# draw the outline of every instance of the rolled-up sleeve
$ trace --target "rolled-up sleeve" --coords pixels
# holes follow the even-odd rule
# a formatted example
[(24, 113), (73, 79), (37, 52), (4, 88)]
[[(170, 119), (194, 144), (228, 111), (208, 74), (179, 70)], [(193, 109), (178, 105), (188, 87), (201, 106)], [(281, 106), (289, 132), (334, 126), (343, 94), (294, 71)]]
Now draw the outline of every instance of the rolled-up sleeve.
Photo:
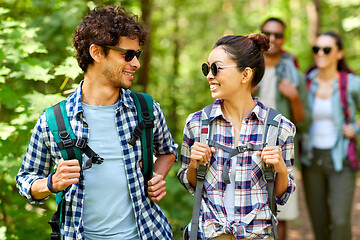
[[(295, 191), (296, 187), (296, 186), (293, 173), (294, 160), (294, 138), (296, 133), (296, 129), (294, 125), (292, 123), (288, 122), (281, 122), (284, 123), (280, 130), (281, 131), (279, 139), (279, 143), (281, 147), (282, 152), (282, 156), (286, 164), (288, 175), (288, 187), (286, 191), (282, 196), (281, 198), (276, 198), (276, 200), (277, 204), (282, 205), (286, 204), (291, 194)], [(281, 139), (286, 139), (284, 140)]]
[(177, 159), (177, 149), (178, 145), (175, 143), (173, 138), (167, 125), (164, 113), (160, 107), (159, 103), (158, 103), (154, 101), (154, 126), (153, 131), (154, 135), (153, 140), (154, 152), (155, 156), (170, 154), (174, 154)]
[(189, 167), (190, 161), (191, 147), (194, 143), (195, 142), (193, 130), (197, 127), (194, 126), (195, 123), (199, 123), (200, 118), (196, 120), (196, 119), (192, 118), (197, 115), (192, 114), (187, 118), (183, 133), (183, 139), (181, 149), (181, 166), (179, 170), (177, 175), (180, 182), (191, 194), (194, 194), (195, 190), (195, 189), (189, 182), (187, 178), (187, 172)]
[(44, 113), (38, 120), (35, 126), (22, 164), (18, 173), (16, 177), (16, 184), (20, 194), (26, 198), (31, 204), (39, 204), (44, 203), (47, 198), (41, 200), (37, 200), (33, 199), (30, 193), (31, 186), (34, 181), (38, 179), (47, 177), (50, 172), (52, 165), (51, 157), (50, 152), (48, 148), (45, 143), (44, 132), (44, 128), (46, 124)]

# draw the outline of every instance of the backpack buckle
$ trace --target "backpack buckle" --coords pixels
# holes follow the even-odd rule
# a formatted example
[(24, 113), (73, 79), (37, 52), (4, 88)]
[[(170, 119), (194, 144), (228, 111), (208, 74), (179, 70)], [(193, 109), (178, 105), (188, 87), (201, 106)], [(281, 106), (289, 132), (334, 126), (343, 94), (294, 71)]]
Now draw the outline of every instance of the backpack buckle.
[(85, 163), (84, 170), (90, 169), (92, 166), (92, 164), (102, 164), (104, 160), (104, 159), (97, 154), (88, 159)]
[(59, 133), (59, 137), (62, 139), (66, 139), (69, 138), (70, 134), (65, 130), (64, 131), (60, 131)]
[(131, 138), (128, 142), (131, 146), (135, 146), (135, 143), (137, 139), (139, 139), (142, 133), (142, 129), (141, 129), (138, 127), (139, 125), (136, 127), (135, 128), (132, 134), (131, 133)]
[(58, 232), (52, 232), (50, 235), (51, 240), (60, 240), (61, 238), (60, 237), (60, 233)]
[(196, 176), (198, 180), (203, 180), (205, 177), (208, 166), (208, 164), (200, 163), (199, 162)]
[(266, 182), (274, 182), (275, 180), (272, 166), (265, 166), (265, 169), (264, 174)]
[(95, 155), (90, 158), (92, 163), (95, 164), (102, 164), (104, 160), (104, 159), (97, 154)]
[(144, 112), (141, 114), (143, 118), (143, 122), (144, 122), (146, 128), (152, 128), (154, 127), (153, 120), (151, 120), (150, 115), (148, 112)]
[(80, 149), (84, 149), (86, 146), (86, 141), (83, 139), (77, 139), (75, 145), (76, 147)]
[(236, 148), (238, 152), (239, 153), (243, 153), (247, 151), (248, 151), (248, 149), (246, 145), (241, 145), (243, 146), (237, 146)]
[(61, 142), (62, 144), (62, 149), (68, 148), (74, 146), (73, 141), (72, 139), (65, 139)]

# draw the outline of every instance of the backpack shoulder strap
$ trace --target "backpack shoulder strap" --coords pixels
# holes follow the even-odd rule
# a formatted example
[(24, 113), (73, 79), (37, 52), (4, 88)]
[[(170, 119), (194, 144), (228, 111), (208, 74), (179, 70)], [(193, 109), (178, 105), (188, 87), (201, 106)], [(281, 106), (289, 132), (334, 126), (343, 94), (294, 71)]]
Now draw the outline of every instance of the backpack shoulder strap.
[(58, 146), (63, 146), (59, 147), (61, 155), (64, 160), (73, 159), (77, 159), (81, 162), (81, 154), (80, 149), (75, 147), (72, 140), (76, 140), (76, 137), (71, 127), (66, 110), (65, 99), (55, 105), (46, 109), (45, 112), (46, 118), (49, 128), (53, 135), (54, 139)]
[[(279, 112), (274, 109), (269, 107), (266, 114), (263, 133), (262, 138), (262, 142), (268, 146), (276, 146), (278, 135), (280, 123), (282, 116)], [(272, 165), (268, 165), (264, 163), (264, 174), (267, 185), (266, 185), (268, 193), (268, 199), (270, 208), (272, 212), (272, 216), (271, 218), (272, 224), (272, 228), (274, 239), (278, 239), (278, 235), (277, 230), (275, 218), (277, 214), (277, 206), (275, 200), (275, 185), (274, 170)]]
[(154, 110), (153, 106), (154, 102), (153, 98), (149, 94), (135, 92), (131, 92), (131, 95), (135, 103), (137, 111), (138, 119), (138, 124), (135, 128), (133, 134), (132, 132), (131, 139), (127, 142), (131, 145), (134, 146), (137, 139), (141, 138), (142, 153), (143, 165), (143, 172), (145, 183), (152, 178), (153, 172), (153, 138), (154, 116)]
[(308, 70), (307, 70), (305, 74), (306, 84), (307, 90), (309, 91), (311, 87), (312, 83), (312, 79), (310, 78), (310, 74), (313, 70), (317, 69), (316, 65), (311, 66)]
[[(79, 149), (73, 146), (73, 141), (76, 137), (72, 130), (66, 111), (65, 100), (64, 100), (51, 107), (47, 108), (45, 111), (46, 119), (47, 123), (57, 145), (63, 145), (64, 148), (60, 149), (60, 146), (59, 148), (61, 155), (64, 160), (73, 159), (78, 159), (81, 163), (81, 153)], [(51, 239), (54, 240), (60, 239), (60, 224), (64, 219), (64, 203), (63, 199), (64, 193), (60, 192), (56, 194), (57, 211), (52, 217), (51, 221), (48, 222), (52, 228)]]
[(339, 78), (338, 82), (339, 84), (340, 98), (342, 107), (346, 122), (349, 123), (351, 122), (351, 117), (348, 102), (347, 96), (348, 84), (348, 75), (346, 72), (342, 71), (340, 71), (339, 74)]
[[(198, 229), (199, 223), (199, 216), (201, 205), (202, 194), (205, 176), (207, 171), (208, 165), (199, 163), (196, 176), (197, 178), (196, 189), (195, 189), (193, 209), (192, 216), (191, 225), (190, 240), (197, 240)], [(206, 144), (208, 143), (211, 130), (209, 129), (210, 123), (210, 114), (213, 104), (212, 104), (205, 107), (202, 111), (201, 117), (200, 136), (200, 142)]]
[[(79, 160), (79, 165), (82, 166), (82, 160), (81, 151), (85, 153), (89, 158), (89, 159), (86, 163), (85, 169), (92, 167), (92, 163), (101, 164), (104, 160), (92, 150), (87, 144), (85, 140), (81, 139), (77, 139), (73, 131), (67, 114), (66, 107), (66, 100), (64, 100), (46, 109), (45, 112), (46, 120), (49, 128), (59, 149), (61, 156), (64, 160), (75, 159)], [(65, 214), (65, 208), (64, 197), (65, 193), (68, 189), (64, 190), (56, 194), (57, 211), (55, 213), (52, 217), (51, 221), (47, 222), (51, 225), (52, 230), (51, 239), (54, 240), (60, 239), (60, 231), (59, 229), (60, 223), (64, 222)]]

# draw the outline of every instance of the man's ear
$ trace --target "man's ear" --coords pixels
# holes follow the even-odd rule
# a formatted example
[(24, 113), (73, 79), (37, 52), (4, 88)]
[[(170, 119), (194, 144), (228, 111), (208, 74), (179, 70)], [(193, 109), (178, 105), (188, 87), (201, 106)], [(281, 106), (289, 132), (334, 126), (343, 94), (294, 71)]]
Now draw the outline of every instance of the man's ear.
[(89, 52), (91, 56), (94, 60), (96, 62), (100, 62), (105, 56), (104, 50), (103, 47), (100, 46), (95, 44), (92, 44), (89, 48)]
[(242, 71), (242, 78), (241, 82), (242, 84), (246, 84), (250, 82), (251, 82), (253, 74), (253, 70), (251, 68), (247, 67)]

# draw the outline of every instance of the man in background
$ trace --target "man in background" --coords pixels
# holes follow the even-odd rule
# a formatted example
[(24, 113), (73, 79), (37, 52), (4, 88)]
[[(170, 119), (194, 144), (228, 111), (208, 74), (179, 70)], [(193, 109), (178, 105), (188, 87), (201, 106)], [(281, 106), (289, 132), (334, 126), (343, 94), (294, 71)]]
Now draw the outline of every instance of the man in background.
[[(258, 96), (265, 105), (275, 109), (293, 122), (296, 126), (298, 131), (305, 130), (308, 122), (306, 114), (307, 98), (306, 84), (303, 76), (299, 70), (296, 57), (282, 49), (285, 39), (284, 34), (286, 26), (284, 22), (277, 18), (269, 18), (262, 24), (261, 29), (262, 33), (268, 36), (270, 40), (270, 47), (268, 51), (264, 52), (265, 66), (265, 72), (262, 80), (258, 86), (252, 91)], [(287, 221), (296, 219), (299, 214), (298, 195), (296, 191), (290, 198), (286, 205), (278, 207), (279, 212), (277, 216), (279, 222), (278, 226), (279, 240), (286, 240)]]

